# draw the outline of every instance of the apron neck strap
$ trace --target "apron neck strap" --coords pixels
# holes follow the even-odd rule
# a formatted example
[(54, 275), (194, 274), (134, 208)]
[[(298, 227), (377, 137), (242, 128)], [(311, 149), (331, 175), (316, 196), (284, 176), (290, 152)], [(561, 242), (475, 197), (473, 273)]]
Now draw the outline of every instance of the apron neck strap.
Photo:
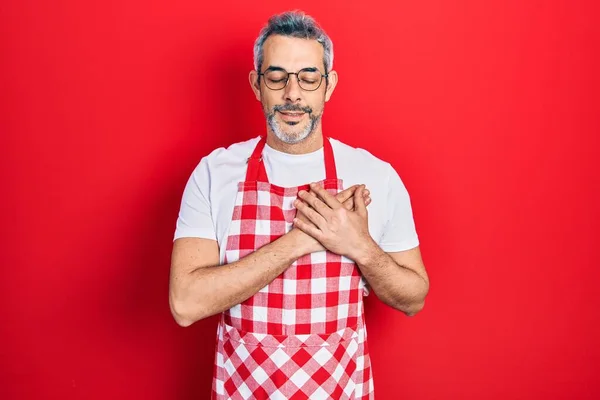
[(264, 163), (262, 161), (262, 153), (266, 143), (266, 140), (261, 136), (251, 156), (247, 161), (248, 166), (247, 168), (246, 181), (264, 181), (268, 182), (266, 175), (266, 171), (264, 167)]
[[(251, 156), (247, 161), (248, 165), (246, 177), (246, 181), (254, 181), (269, 182), (263, 160), (262, 153), (266, 144), (266, 139), (262, 136), (261, 136)], [(326, 180), (337, 180), (337, 173), (333, 151), (329, 137), (324, 137), (323, 140), (324, 164), (325, 164)]]

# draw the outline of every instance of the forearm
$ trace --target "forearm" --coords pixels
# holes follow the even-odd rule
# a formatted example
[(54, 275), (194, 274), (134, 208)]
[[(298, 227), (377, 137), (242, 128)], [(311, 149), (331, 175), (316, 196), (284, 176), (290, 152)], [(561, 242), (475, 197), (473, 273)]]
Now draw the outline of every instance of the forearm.
[(392, 257), (381, 249), (374, 241), (370, 241), (355, 259), (355, 260), (360, 269), (362, 274), (379, 299), (388, 305), (411, 316), (422, 310), (429, 287), (428, 281), (414, 271), (396, 263)]
[(295, 261), (304, 254), (302, 247), (298, 245), (296, 232), (291, 232), (285, 235), (237, 261), (229, 264), (204, 267), (199, 267), (180, 278), (173, 293), (172, 306), (175, 310), (177, 322), (181, 325), (188, 326), (199, 320), (219, 313), (245, 301), (271, 282), (291, 265)]

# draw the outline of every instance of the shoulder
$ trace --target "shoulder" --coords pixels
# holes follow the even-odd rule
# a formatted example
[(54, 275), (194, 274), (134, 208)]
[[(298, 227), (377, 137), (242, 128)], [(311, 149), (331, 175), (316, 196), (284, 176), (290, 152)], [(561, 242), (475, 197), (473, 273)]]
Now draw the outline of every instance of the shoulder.
[(333, 138), (330, 138), (337, 164), (344, 170), (350, 170), (356, 172), (361, 171), (373, 177), (378, 177), (384, 179), (388, 179), (393, 168), (390, 163), (378, 157), (367, 150), (359, 147), (354, 147)]
[(218, 167), (226, 165), (233, 166), (237, 164), (241, 164), (245, 165), (247, 159), (251, 154), (260, 139), (260, 135), (251, 139), (231, 144), (227, 147), (220, 147), (215, 149), (208, 155), (202, 158), (201, 162), (205, 163), (210, 167)]
[(251, 139), (231, 144), (227, 147), (220, 147), (213, 150), (207, 155), (202, 157), (194, 169), (194, 174), (202, 173), (211, 175), (220, 171), (233, 171), (239, 168), (246, 168), (246, 162), (260, 139), (260, 135)]
[(234, 143), (227, 147), (220, 147), (213, 150), (207, 155), (201, 158), (191, 174), (191, 179), (199, 186), (204, 186), (208, 190), (216, 187), (219, 188), (223, 182), (229, 182), (240, 178), (244, 173), (247, 167), (246, 161), (251, 154), (260, 138), (258, 135), (257, 137), (241, 142)]

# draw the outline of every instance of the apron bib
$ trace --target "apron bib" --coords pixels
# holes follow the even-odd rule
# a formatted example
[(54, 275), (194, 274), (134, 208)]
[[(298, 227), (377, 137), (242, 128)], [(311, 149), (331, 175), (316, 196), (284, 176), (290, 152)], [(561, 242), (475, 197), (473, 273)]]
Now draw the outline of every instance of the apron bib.
[[(358, 267), (352, 260), (328, 251), (320, 251), (301, 257), (273, 281), (247, 300), (223, 312), (218, 325), (212, 391), (212, 400), (228, 399), (373, 399), (373, 385), (363, 310), (363, 297), (364, 283)], [(298, 187), (286, 188), (270, 184), (262, 160), (262, 152), (267, 141), (261, 137), (249, 161), (245, 182), (239, 183), (231, 224), (228, 231), (224, 264), (232, 263), (280, 237), (291, 230), (296, 212), (293, 203), (300, 190), (310, 190), (308, 184)], [(324, 138), (324, 157), (326, 177), (320, 184), (334, 195), (343, 189), (342, 181), (338, 179), (332, 147), (328, 139)]]

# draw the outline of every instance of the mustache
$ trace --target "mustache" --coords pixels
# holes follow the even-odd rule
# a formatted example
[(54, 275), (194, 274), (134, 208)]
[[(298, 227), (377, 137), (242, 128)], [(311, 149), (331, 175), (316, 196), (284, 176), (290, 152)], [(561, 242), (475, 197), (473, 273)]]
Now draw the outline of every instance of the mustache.
[(307, 106), (302, 107), (302, 106), (295, 104), (287, 104), (283, 105), (277, 105), (273, 107), (273, 112), (292, 112), (292, 111), (309, 113), (309, 115), (313, 111), (311, 107)]

